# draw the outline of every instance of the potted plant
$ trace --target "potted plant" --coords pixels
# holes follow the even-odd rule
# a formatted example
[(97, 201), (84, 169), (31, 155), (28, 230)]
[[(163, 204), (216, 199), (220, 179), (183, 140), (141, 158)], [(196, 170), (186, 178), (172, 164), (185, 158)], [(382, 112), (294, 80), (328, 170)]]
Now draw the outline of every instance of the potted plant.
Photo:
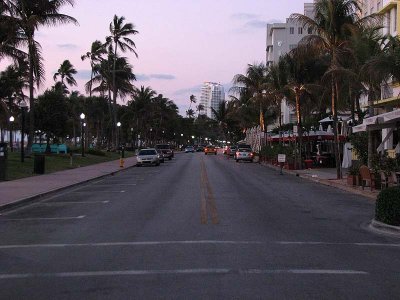
[(358, 162), (354, 162), (351, 167), (350, 166), (348, 170), (347, 183), (349, 185), (356, 185), (358, 181), (359, 173), (359, 168), (360, 166)]

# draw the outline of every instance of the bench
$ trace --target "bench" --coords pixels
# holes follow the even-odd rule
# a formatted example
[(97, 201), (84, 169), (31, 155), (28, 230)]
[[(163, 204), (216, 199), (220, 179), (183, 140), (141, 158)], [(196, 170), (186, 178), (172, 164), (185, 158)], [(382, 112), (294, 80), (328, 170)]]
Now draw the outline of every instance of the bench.
[(55, 153), (58, 154), (59, 152), (58, 145), (56, 144), (51, 144), (50, 147), (51, 153)]
[(374, 189), (375, 185), (375, 177), (374, 175), (367, 166), (363, 165), (359, 168), (360, 178), (361, 176), (362, 189), (369, 184), (371, 191)]
[(67, 150), (68, 150), (66, 145), (64, 144), (60, 144), (59, 146), (58, 144), (58, 149), (59, 153), (62, 153), (67, 154)]
[(40, 144), (32, 144), (31, 148), (31, 152), (34, 153), (42, 153), (45, 151), (42, 151), (42, 148)]

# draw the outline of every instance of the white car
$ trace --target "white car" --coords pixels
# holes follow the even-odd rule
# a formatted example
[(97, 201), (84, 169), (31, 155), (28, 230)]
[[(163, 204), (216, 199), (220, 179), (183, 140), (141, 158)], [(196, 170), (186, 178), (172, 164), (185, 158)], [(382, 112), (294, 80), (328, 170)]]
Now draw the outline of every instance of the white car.
[(160, 160), (159, 155), (156, 149), (152, 148), (148, 148), (150, 149), (141, 149), (137, 155), (137, 166), (150, 165), (160, 166)]
[(251, 149), (245, 148), (240, 148), (235, 152), (234, 157), (236, 161), (237, 162), (241, 161), (240, 160), (253, 162), (254, 156), (253, 151), (252, 153)]

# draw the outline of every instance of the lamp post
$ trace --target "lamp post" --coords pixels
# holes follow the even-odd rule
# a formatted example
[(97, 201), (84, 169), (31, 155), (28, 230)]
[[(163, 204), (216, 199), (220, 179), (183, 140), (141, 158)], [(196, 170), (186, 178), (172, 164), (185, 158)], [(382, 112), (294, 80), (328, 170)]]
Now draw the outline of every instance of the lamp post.
[(117, 122), (118, 134), (118, 147), (120, 147), (121, 143), (120, 134), (121, 122)]
[(131, 144), (133, 150), (134, 145), (134, 141), (133, 128), (130, 128), (131, 134)]
[(300, 169), (302, 169), (302, 164), (303, 166), (302, 159), (302, 133), (301, 114), (301, 109), (300, 98), (303, 92), (305, 91), (304, 86), (300, 86), (302, 87), (295, 87), (294, 89), (296, 101), (296, 105), (297, 125), (297, 131), (299, 142), (299, 147)]
[(25, 111), (27, 107), (27, 102), (26, 104), (25, 100), (22, 100), (19, 105), (21, 109), (21, 123), (22, 121), (21, 128), (21, 161), (23, 164), (24, 160), (24, 141), (25, 123)]
[(84, 150), (84, 126), (85, 122), (84, 124), (85, 114), (83, 113), (82, 112), (80, 116), (81, 122), (81, 143), (82, 153), (82, 157), (85, 157)]
[(12, 125), (14, 121), (15, 120), (13, 116), (10, 116), (9, 120), (10, 124), (10, 130), (9, 128), (10, 132), (10, 151), (13, 152), (13, 138), (12, 131), (13, 127)]
[(152, 130), (154, 129), (150, 128), (150, 136), (149, 141), (150, 139), (150, 145), (152, 142)]

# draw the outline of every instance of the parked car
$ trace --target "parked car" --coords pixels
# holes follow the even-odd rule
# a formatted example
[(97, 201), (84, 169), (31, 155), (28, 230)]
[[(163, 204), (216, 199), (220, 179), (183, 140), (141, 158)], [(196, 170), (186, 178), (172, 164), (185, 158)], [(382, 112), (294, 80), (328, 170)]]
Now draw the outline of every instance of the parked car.
[(160, 162), (163, 163), (165, 162), (165, 158), (163, 153), (161, 149), (156, 149), (157, 152), (159, 157)]
[(235, 156), (235, 151), (236, 153), (237, 147), (235, 146), (229, 146), (227, 152), (228, 155), (231, 156)]
[(204, 149), (204, 151), (205, 155), (212, 154), (217, 155), (217, 148), (216, 150), (215, 146), (209, 145), (210, 146), (206, 146)]
[(253, 151), (252, 153), (251, 149), (245, 148), (238, 148), (240, 149), (236, 150), (234, 157), (236, 161), (236, 162), (243, 161), (248, 161), (253, 162), (254, 156)]
[(152, 148), (148, 148), (150, 149), (143, 149), (138, 152), (137, 157), (137, 166), (150, 165), (160, 166), (160, 162), (159, 155), (156, 149)]
[(197, 146), (195, 150), (197, 151), (195, 152), (204, 152), (204, 147), (200, 145), (198, 146)]
[(187, 146), (184, 151), (186, 152), (184, 153), (190, 153), (188, 152), (193, 153), (195, 152), (195, 151), (193, 146)]
[(168, 158), (170, 161), (174, 156), (174, 152), (169, 144), (157, 144), (156, 146), (155, 144), (155, 149), (158, 149), (162, 151), (164, 156), (164, 158)]

